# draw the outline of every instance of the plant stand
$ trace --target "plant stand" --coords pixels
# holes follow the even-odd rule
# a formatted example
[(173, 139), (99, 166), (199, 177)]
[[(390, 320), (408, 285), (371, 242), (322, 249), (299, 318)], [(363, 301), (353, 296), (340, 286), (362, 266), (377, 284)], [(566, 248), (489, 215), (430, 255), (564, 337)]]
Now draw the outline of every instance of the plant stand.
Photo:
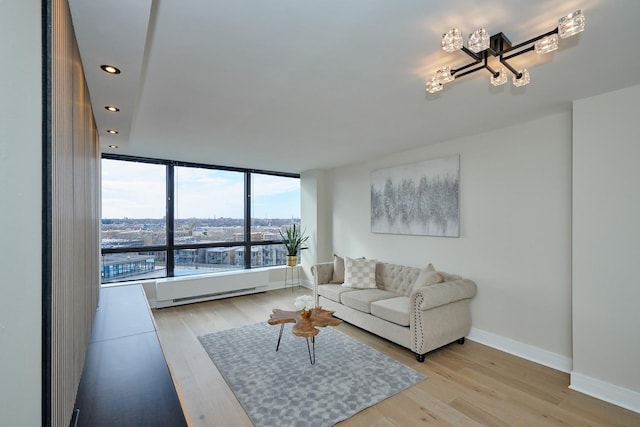
[[(293, 266), (286, 266), (285, 269), (285, 291), (288, 286), (291, 286), (292, 293), (294, 286), (300, 286), (300, 282), (299, 265)], [(293, 276), (298, 276), (296, 277)]]

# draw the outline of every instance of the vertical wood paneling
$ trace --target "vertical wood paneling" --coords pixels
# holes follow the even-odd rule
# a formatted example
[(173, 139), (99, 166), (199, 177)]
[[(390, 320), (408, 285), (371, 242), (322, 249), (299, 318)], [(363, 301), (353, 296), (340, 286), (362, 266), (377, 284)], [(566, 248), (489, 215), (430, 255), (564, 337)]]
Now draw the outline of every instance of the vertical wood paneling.
[(67, 0), (51, 0), (52, 16), (51, 31), (52, 49), (51, 164), (52, 211), (51, 334), (51, 420), (45, 420), (45, 424), (66, 427), (69, 423), (83, 366), (96, 307), (99, 285), (99, 207), (98, 203), (99, 167), (98, 139), (88, 92), (73, 31)]

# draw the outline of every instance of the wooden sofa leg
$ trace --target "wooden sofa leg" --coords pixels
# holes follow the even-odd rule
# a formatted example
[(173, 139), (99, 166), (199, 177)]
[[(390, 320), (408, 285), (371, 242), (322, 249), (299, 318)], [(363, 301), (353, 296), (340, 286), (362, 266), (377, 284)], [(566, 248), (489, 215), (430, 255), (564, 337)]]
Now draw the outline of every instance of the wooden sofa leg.
[(463, 337), (459, 339), (458, 338), (457, 343), (461, 345), (464, 344), (465, 340), (465, 337)]
[(425, 354), (421, 354), (415, 353), (416, 360), (421, 363), (423, 363), (425, 359)]

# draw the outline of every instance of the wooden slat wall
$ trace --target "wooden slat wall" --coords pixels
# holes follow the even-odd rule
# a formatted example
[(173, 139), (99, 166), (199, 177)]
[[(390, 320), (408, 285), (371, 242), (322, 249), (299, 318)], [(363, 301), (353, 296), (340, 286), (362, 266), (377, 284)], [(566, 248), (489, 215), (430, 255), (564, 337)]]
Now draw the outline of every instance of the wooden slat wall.
[(74, 34), (67, 0), (51, 0), (52, 62), (51, 150), (52, 156), (51, 196), (52, 212), (51, 377), (51, 426), (68, 427), (72, 412), (97, 304), (99, 285), (99, 161), (98, 138), (89, 96)]

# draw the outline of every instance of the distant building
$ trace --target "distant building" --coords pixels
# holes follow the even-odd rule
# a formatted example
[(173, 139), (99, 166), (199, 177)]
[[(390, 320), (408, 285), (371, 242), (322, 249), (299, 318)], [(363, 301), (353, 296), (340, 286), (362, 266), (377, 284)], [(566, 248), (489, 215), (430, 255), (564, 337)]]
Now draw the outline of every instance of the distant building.
[(206, 264), (223, 265), (235, 265), (235, 256), (236, 248), (222, 247), (217, 247), (213, 248), (206, 248)]
[(144, 274), (155, 270), (155, 259), (154, 255), (141, 255), (119, 254), (111, 254), (102, 256), (102, 267), (101, 274), (103, 282), (109, 281), (120, 278), (128, 277), (140, 274)]
[(204, 250), (201, 257), (199, 249), (176, 249), (174, 253), (174, 261), (176, 265), (186, 265), (199, 263), (204, 262)]
[(134, 239), (112, 238), (101, 238), (101, 245), (103, 249), (108, 248), (132, 247), (139, 246), (144, 246), (144, 239)]
[[(280, 265), (284, 265), (286, 262), (286, 252), (284, 246), (280, 244), (272, 245), (251, 246), (251, 267), (263, 267)], [(235, 254), (235, 264), (239, 266), (244, 264), (244, 247), (239, 247)]]

